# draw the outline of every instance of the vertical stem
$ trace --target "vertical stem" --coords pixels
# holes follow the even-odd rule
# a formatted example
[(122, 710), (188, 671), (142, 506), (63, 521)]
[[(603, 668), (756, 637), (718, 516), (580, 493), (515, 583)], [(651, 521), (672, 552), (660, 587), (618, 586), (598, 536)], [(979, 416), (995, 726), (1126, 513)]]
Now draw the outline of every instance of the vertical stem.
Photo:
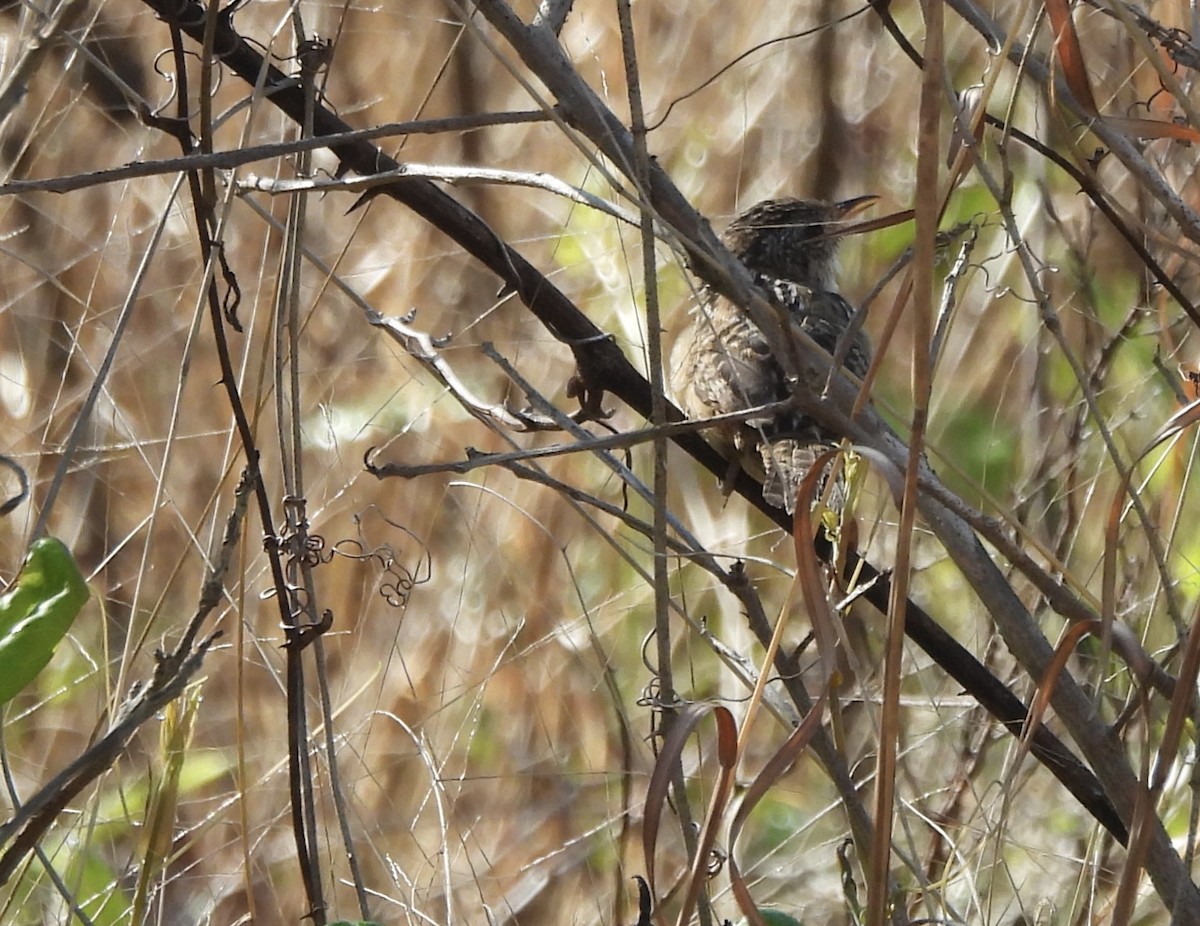
[(931, 385), (930, 376), (931, 321), (935, 305), (933, 282), (936, 232), (940, 213), (938, 189), (939, 128), (942, 98), (943, 14), (941, 0), (922, 0), (926, 28), (917, 143), (916, 226), (913, 261), (911, 382), (913, 413), (888, 620), (875, 803), (876, 837), (872, 845), (868, 886), (868, 921), (871, 926), (884, 926), (889, 904), (887, 892), (895, 792), (896, 761), (900, 731), (900, 689), (910, 568), (911, 542), (917, 507), (917, 481), (927, 421)]
[[(639, 78), (630, 0), (617, 0), (629, 101), (634, 155), (634, 175), (639, 193), (641, 252), (646, 305), (647, 358), (646, 363), (651, 390), (651, 423), (656, 429), (668, 423), (663, 371), (662, 328), (658, 301), (653, 226), (654, 216), (649, 204), (650, 164)], [(653, 574), (658, 691), (663, 736), (668, 734), (675, 717), (676, 701), (671, 663), (672, 650), (669, 617), (669, 581), (667, 551), (667, 437), (659, 430), (653, 440)], [(677, 762), (672, 777), (675, 801), (688, 853), (696, 863), (696, 869), (703, 872), (706, 865), (693, 857), (699, 849), (692, 824), (681, 766)], [(702, 894), (698, 907), (700, 926), (711, 926), (712, 918), (706, 896)]]

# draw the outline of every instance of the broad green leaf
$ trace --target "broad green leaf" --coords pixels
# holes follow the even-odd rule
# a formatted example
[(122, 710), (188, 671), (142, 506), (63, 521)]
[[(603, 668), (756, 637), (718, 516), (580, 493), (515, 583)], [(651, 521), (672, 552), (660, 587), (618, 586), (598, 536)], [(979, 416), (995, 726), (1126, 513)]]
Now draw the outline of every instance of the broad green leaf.
[(68, 631), (89, 595), (89, 590), (70, 552), (62, 542), (53, 538), (43, 538), (33, 544), (13, 584), (0, 598), (0, 704), (6, 703), (32, 681), (50, 659), (57, 645)]

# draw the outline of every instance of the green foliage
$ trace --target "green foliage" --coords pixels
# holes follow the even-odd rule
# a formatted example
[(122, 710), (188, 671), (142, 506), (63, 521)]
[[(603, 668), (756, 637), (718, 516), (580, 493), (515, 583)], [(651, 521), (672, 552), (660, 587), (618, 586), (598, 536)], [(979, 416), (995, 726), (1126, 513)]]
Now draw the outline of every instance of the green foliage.
[(949, 204), (947, 214), (941, 225), (945, 229), (959, 224), (976, 223), (995, 216), (995, 203), (990, 193), (983, 184), (964, 184), (957, 189)]
[[(767, 926), (804, 926), (803, 922), (788, 914), (776, 909), (766, 908), (759, 908), (758, 912)], [(739, 926), (745, 926), (747, 920), (743, 919), (739, 921)]]
[(746, 849), (746, 858), (764, 857), (777, 851), (795, 838), (809, 820), (807, 811), (767, 795), (755, 810), (754, 822), (747, 830), (747, 836), (751, 837)]
[(969, 498), (975, 494), (971, 486), (981, 486), (986, 492), (996, 495), (1003, 495), (1014, 480), (1018, 450), (1017, 435), (996, 419), (996, 412), (993, 408), (971, 404), (954, 408), (950, 418), (942, 427), (938, 443), (951, 457), (955, 468), (966, 477), (962, 484), (948, 471), (945, 478), (957, 489)]
[(0, 704), (6, 703), (30, 683), (49, 661), (57, 645), (68, 631), (89, 595), (87, 586), (70, 552), (62, 542), (53, 538), (43, 538), (33, 544), (14, 583), (0, 599)]
[[(233, 767), (218, 750), (184, 751), (186, 735), (199, 702), (195, 687), (165, 713), (158, 762), (163, 771), (113, 779), (97, 796), (87, 836), (69, 830), (55, 831), (44, 847), (74, 889), (74, 894), (93, 923), (103, 926), (145, 921), (144, 916), (131, 918), (131, 908), (139, 904), (144, 909), (146, 903), (129, 890), (109, 858), (112, 847), (140, 839), (138, 870), (161, 877), (165, 848), (177, 830), (175, 806), (185, 798), (193, 798), (216, 781), (227, 780)], [(24, 914), (44, 911), (46, 903), (57, 902), (57, 895), (39, 861), (34, 861), (16, 884), (14, 908), (21, 910), (13, 924), (42, 923), (44, 918)], [(151, 852), (153, 838), (160, 840), (155, 852)], [(167, 812), (165, 794), (174, 805)]]

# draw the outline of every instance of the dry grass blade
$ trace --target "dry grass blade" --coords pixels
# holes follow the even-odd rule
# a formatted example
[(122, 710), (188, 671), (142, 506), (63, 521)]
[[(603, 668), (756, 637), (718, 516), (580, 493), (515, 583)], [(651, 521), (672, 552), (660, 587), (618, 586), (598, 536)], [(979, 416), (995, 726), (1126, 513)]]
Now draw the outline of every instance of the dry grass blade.
[(1106, 125), (1131, 137), (1143, 139), (1170, 139), (1191, 144), (1200, 143), (1200, 132), (1190, 126), (1176, 122), (1128, 117), (1104, 116), (1103, 120)]
[(1188, 720), (1194, 717), (1196, 684), (1200, 673), (1200, 613), (1194, 613), (1189, 632), (1184, 646), (1177, 690), (1172, 700), (1159, 745), (1151, 778), (1140, 793), (1136, 814), (1131, 826), (1131, 842), (1120, 880), (1112, 921), (1115, 926), (1124, 926), (1131, 917), (1147, 849), (1147, 839), (1158, 801), (1176, 764), (1180, 742)]
[(687, 923), (706, 882), (709, 856), (732, 789), (737, 753), (737, 729), (732, 714), (724, 707), (693, 703), (683, 710), (674, 721), (660, 751), (647, 788), (643, 829), (643, 856), (652, 899), (657, 900), (656, 864), (658, 836), (663, 812), (669, 805), (668, 799), (671, 780), (688, 740), (703, 718), (712, 714), (717, 726), (717, 756), (720, 773), (702, 828), (698, 851), (691, 862), (685, 898), (678, 919), (680, 925)]
[(1094, 99), (1083, 52), (1071, 13), (1069, 0), (1046, 0), (1045, 6), (1053, 31), (1055, 53), (1068, 86), (1084, 112), (1090, 116), (1098, 116), (1099, 112)]
[(196, 716), (201, 703), (201, 686), (193, 685), (178, 699), (168, 704), (164, 710), (160, 733), (158, 773), (151, 784), (151, 794), (147, 807), (137, 881), (132, 906), (131, 923), (144, 922), (154, 884), (165, 872), (178, 820), (181, 775), (191, 744)]
[(677, 926), (688, 926), (697, 903), (710, 875), (710, 860), (719, 830), (723, 823), (725, 810), (732, 794), (737, 763), (738, 738), (736, 724), (731, 713), (723, 707), (717, 706), (712, 708), (717, 730), (717, 756), (719, 771), (716, 786), (713, 791), (705, 816), (695, 855), (692, 861), (683, 903), (676, 921)]
[(1054, 656), (1036, 690), (1019, 742), (1021, 756), (1026, 752), (1033, 737), (1041, 725), (1045, 712), (1050, 704), (1055, 684), (1065, 670), (1070, 657), (1082, 638), (1088, 634), (1100, 634), (1103, 624), (1098, 620), (1077, 622), (1068, 628), (1055, 649)]
[(821, 565), (817, 558), (813, 542), (815, 531), (812, 516), (812, 507), (817, 497), (827, 466), (839, 454), (838, 450), (828, 450), (818, 456), (802, 481), (798, 490), (792, 535), (797, 568), (794, 582), (799, 585), (808, 616), (817, 642), (822, 668), (824, 683), (832, 683), (836, 689), (838, 634), (822, 577)]
[[(1197, 675), (1200, 671), (1200, 615), (1194, 615), (1185, 642), (1178, 680), (1160, 742), (1152, 780), (1145, 785), (1145, 792), (1138, 804), (1139, 814), (1152, 815), (1175, 759), (1184, 725), (1194, 708)], [(1121, 877), (1113, 923), (1124, 925), (1131, 916), (1150, 826), (1148, 819), (1135, 819), (1131, 828), (1131, 845)], [(1126, 478), (1110, 507), (1104, 559), (1104, 617), (1106, 634), (1114, 619), (1116, 556), (1121, 507), (1130, 482)], [(1155, 448), (1200, 422), (1200, 399), (1190, 402), (1170, 417), (1158, 430), (1134, 463), (1140, 462)]]
[(1137, 465), (1157, 447), (1200, 421), (1200, 399), (1196, 399), (1175, 412), (1159, 429), (1129, 466), (1109, 506), (1105, 529), (1105, 541), (1102, 576), (1101, 617), (1105, 627), (1105, 640), (1109, 638), (1115, 617), (1115, 596), (1116, 572), (1120, 525), (1126, 497)]
[(761, 770), (744, 794), (741, 803), (730, 824), (729, 835), (729, 870), (732, 889), (742, 912), (751, 926), (766, 926), (736, 861), (736, 847), (738, 838), (747, 819), (762, 798), (798, 760), (823, 722), (826, 708), (831, 692), (831, 686), (826, 684), (816, 702), (800, 724)]

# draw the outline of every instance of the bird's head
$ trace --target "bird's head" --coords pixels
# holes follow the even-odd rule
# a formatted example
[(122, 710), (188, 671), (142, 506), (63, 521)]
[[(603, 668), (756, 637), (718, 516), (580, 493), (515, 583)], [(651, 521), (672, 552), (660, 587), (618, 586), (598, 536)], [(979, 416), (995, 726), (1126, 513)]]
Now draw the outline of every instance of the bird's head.
[(752, 272), (796, 282), (818, 290), (835, 291), (836, 253), (839, 236), (851, 216), (877, 200), (878, 196), (870, 195), (832, 203), (822, 201), (787, 198), (765, 200), (750, 207), (735, 218), (722, 236), (726, 245)]

